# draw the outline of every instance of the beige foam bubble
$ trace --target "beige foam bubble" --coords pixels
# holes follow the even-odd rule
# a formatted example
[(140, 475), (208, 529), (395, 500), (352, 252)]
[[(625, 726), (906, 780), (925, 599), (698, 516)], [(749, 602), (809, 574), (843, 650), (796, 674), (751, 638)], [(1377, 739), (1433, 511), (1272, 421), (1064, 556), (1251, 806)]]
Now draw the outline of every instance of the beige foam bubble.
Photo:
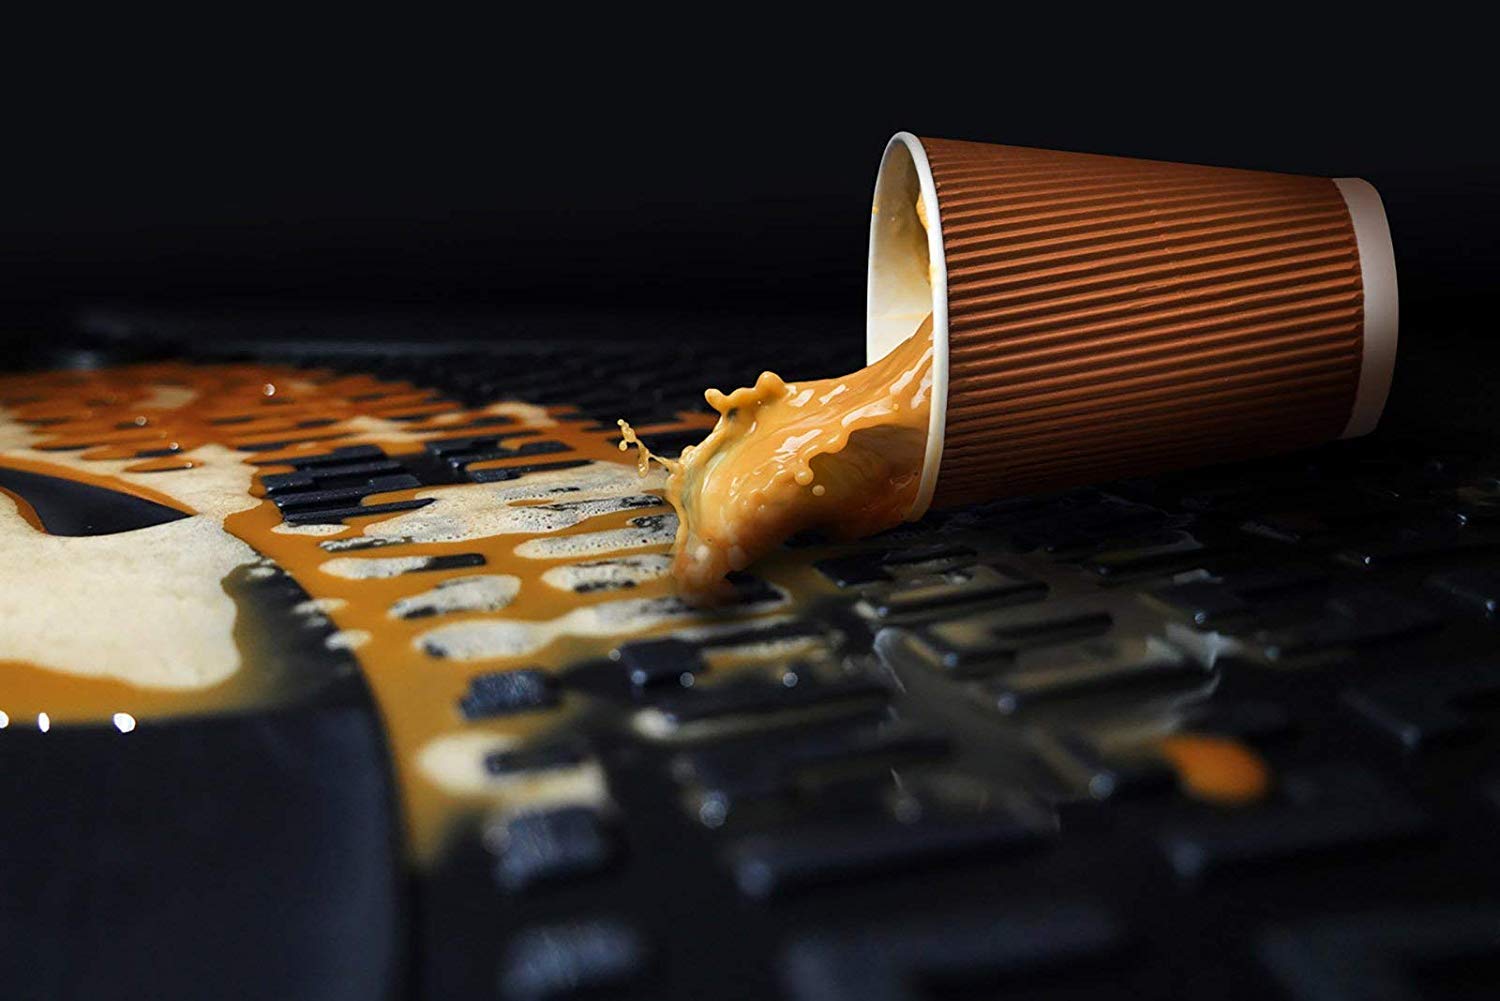
[(319, 568), (324, 573), (350, 580), (381, 579), (424, 569), (434, 561), (432, 556), (398, 556), (394, 557), (341, 557), (323, 562)]
[(215, 583), (258, 558), (247, 545), (224, 531), (213, 517), (195, 516), (133, 531), (104, 536), (60, 537), (38, 532), (20, 514), (11, 498), (0, 495), (0, 660), (23, 661), (78, 676), (110, 678), (148, 688), (187, 689), (210, 687), (233, 675), (242, 661), (232, 633), (237, 613), (231, 597)]
[(657, 516), (643, 526), (636, 526), (563, 536), (552, 536), (532, 539), (518, 545), (514, 551), (518, 556), (530, 559), (543, 560), (578, 559), (602, 554), (643, 548), (670, 543), (678, 530), (676, 516)]
[(179, 409), (198, 398), (198, 390), (186, 386), (157, 384), (150, 387), (149, 394), (136, 405), (141, 409), (170, 410)]
[(452, 578), (427, 591), (400, 599), (391, 606), (389, 613), (392, 617), (407, 618), (458, 612), (497, 611), (509, 605), (519, 593), (521, 586), (519, 578), (509, 575), (495, 574)]
[(279, 523), (271, 528), (272, 532), (285, 535), (320, 536), (336, 535), (347, 530), (347, 526), (340, 524), (313, 523), (296, 525), (285, 523)]
[(353, 650), (363, 646), (371, 640), (371, 633), (366, 630), (352, 629), (336, 631), (327, 636), (324, 642), (327, 649), (334, 650)]
[(542, 580), (551, 587), (566, 591), (590, 591), (629, 588), (666, 575), (670, 571), (671, 559), (665, 555), (649, 554), (558, 566), (548, 569), (542, 576)]
[(430, 630), (418, 636), (413, 644), (433, 655), (458, 661), (525, 656), (535, 652), (562, 636), (600, 637), (641, 632), (666, 622), (691, 617), (694, 611), (673, 596), (627, 599), (577, 608), (551, 620), (530, 621), (526, 620), (486, 619), (455, 623)]

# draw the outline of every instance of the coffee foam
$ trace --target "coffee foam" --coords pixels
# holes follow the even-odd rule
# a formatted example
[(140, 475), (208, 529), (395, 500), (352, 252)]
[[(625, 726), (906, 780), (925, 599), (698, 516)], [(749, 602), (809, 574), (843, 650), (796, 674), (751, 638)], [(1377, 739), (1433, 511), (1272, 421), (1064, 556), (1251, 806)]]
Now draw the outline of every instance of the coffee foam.
[(0, 493), (0, 640), (0, 660), (24, 661), (80, 677), (109, 678), (148, 688), (187, 689), (211, 687), (236, 673), (242, 661), (233, 635), (236, 613), (234, 602), (220, 586), (204, 586), (256, 561), (256, 554), (244, 543), (224, 531), (214, 517), (196, 516), (115, 535), (68, 537), (45, 535), (24, 519), (11, 498)]
[(613, 590), (633, 587), (666, 575), (670, 570), (670, 557), (663, 555), (642, 555), (552, 567), (542, 574), (542, 581), (558, 590), (574, 591)]
[(634, 524), (628, 527), (567, 535), (532, 539), (518, 545), (514, 551), (518, 556), (538, 560), (556, 560), (586, 558), (603, 553), (642, 548), (670, 543), (677, 533), (677, 517), (656, 516), (644, 524)]
[(412, 618), (457, 612), (496, 611), (503, 609), (515, 599), (521, 588), (521, 579), (511, 575), (497, 574), (453, 578), (442, 582), (430, 590), (399, 599), (390, 607), (389, 616), (400, 618)]
[(426, 556), (398, 556), (394, 557), (341, 557), (323, 562), (318, 568), (324, 573), (351, 580), (383, 579), (406, 573), (421, 571), (435, 563), (436, 557)]

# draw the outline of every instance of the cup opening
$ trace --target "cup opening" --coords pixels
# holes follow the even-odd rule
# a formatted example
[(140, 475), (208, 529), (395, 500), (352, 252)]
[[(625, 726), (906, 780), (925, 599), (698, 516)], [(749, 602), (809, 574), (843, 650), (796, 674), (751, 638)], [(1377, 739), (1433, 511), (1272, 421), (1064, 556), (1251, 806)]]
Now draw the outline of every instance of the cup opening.
[[(929, 313), (933, 319), (933, 372), (932, 403), (921, 483), (908, 520), (920, 519), (932, 501), (944, 439), (948, 380), (948, 322), (947, 277), (937, 194), (924, 148), (917, 137), (905, 132), (896, 134), (888, 143), (878, 172), (871, 220), (867, 291), (866, 364), (879, 360), (909, 338)], [(920, 200), (926, 220), (925, 228), (916, 208)]]

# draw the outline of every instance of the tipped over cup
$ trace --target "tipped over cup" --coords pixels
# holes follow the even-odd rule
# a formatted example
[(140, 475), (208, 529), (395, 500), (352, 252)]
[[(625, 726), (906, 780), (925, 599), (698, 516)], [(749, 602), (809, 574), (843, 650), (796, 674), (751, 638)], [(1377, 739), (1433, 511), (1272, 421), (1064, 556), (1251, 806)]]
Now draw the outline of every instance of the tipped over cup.
[(1389, 229), (1378, 192), (1363, 179), (1332, 179), (925, 138), (902, 132), (890, 139), (878, 172), (870, 234), (866, 342), (871, 364), (895, 349), (927, 314), (933, 317), (933, 390), (922, 476), (909, 519), (927, 510), (1274, 453), (1367, 433), (1376, 426), (1390, 388), (1397, 338), (1397, 284)]

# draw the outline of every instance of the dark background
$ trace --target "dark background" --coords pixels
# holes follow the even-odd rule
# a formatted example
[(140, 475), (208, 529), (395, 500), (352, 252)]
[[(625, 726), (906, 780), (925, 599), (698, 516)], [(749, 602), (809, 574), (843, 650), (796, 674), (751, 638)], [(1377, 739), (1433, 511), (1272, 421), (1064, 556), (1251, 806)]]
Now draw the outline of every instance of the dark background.
[(783, 20), (714, 11), (661, 24), (567, 7), (549, 25), (358, 19), (336, 24), (174, 24), (177, 34), (95, 24), (15, 77), (0, 171), (0, 315), (11, 343), (52, 336), (81, 317), (188, 315), (205, 338), (225, 323), (286, 332), (289, 315), (329, 317), (294, 325), (330, 336), (422, 334), (410, 317), (465, 316), (452, 330), (484, 337), (489, 318), (676, 314), (671, 336), (714, 332), (714, 317), (823, 317), (860, 335), (868, 203), (879, 154), (892, 131), (1367, 179), (1383, 194), (1396, 240), (1405, 326), (1468, 327), (1490, 307), (1500, 210), (1492, 64), (1473, 25), (1398, 26), (1359, 34), (1251, 11), (1212, 24), (1126, 16), (1108, 24), (1080, 11), (1055, 24), (953, 25), (953, 9), (915, 10), (889, 25), (814, 34), (804, 13)]

